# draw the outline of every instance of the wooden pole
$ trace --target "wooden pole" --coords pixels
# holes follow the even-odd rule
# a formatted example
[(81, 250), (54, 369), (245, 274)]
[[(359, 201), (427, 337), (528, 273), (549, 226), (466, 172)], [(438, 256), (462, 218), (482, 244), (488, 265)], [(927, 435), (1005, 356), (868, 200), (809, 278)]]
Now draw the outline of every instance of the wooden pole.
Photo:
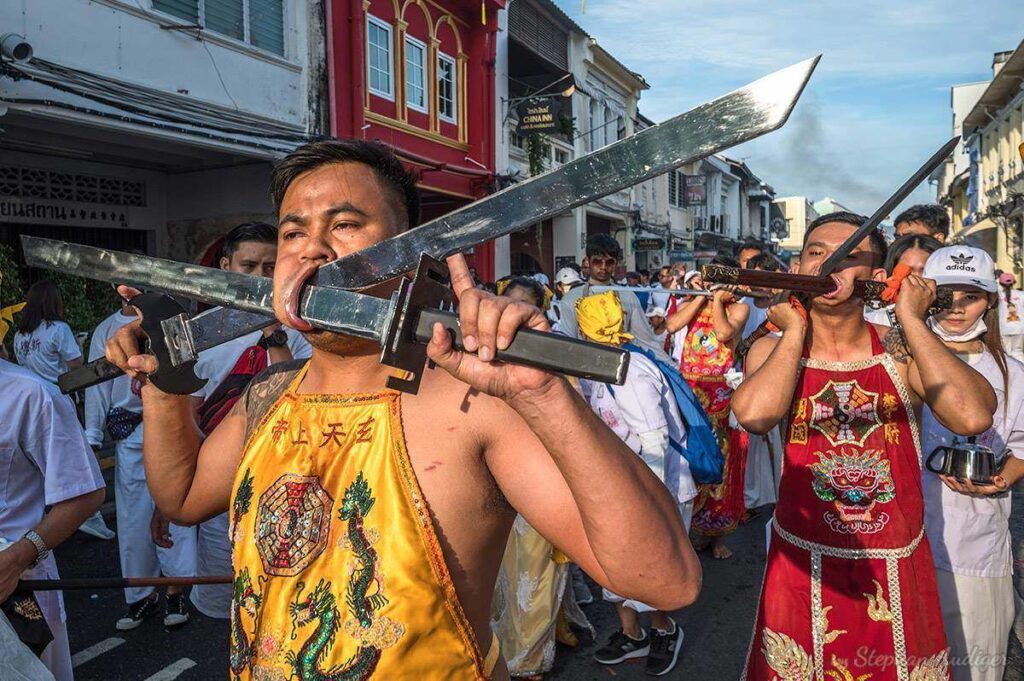
[(115, 589), (135, 587), (183, 586), (201, 584), (205, 585), (216, 584), (231, 584), (234, 578), (230, 575), (212, 576), (156, 577), (147, 578), (137, 577), (119, 578), (115, 577), (105, 578), (80, 578), (25, 580), (20, 580), (16, 590), (21, 591), (87, 590), (92, 589)]

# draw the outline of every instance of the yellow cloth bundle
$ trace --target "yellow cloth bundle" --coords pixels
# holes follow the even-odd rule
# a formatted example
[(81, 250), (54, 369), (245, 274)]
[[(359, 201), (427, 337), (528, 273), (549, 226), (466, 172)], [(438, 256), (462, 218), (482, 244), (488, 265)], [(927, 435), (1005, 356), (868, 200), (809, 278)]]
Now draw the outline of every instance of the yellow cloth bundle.
[(621, 303), (614, 292), (608, 291), (603, 293), (588, 296), (580, 298), (576, 305), (578, 324), (583, 335), (590, 340), (605, 344), (618, 345), (633, 339), (633, 335), (623, 331), (624, 319)]

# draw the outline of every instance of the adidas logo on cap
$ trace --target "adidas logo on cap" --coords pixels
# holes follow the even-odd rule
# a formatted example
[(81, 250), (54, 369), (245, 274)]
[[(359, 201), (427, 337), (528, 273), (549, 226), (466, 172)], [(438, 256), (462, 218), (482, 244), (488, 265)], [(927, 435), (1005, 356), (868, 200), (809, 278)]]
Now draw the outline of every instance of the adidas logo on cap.
[(945, 270), (948, 271), (956, 271), (975, 272), (978, 270), (975, 267), (969, 264), (974, 258), (975, 256), (962, 252), (958, 254), (952, 254), (950, 257), (951, 263), (946, 265)]

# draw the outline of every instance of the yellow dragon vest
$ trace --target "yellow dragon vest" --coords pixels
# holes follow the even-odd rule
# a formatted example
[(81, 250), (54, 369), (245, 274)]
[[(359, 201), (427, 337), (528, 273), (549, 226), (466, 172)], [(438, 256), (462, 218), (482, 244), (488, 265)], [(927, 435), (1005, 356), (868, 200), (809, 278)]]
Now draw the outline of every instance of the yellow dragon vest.
[(333, 395), (296, 394), (306, 371), (304, 367), (248, 436), (231, 499), (234, 581), (231, 626), (230, 668), (233, 680), (353, 681), (371, 679), (485, 679), (485, 664), (457, 598), (426, 503), (409, 460), (403, 433), (399, 392)]

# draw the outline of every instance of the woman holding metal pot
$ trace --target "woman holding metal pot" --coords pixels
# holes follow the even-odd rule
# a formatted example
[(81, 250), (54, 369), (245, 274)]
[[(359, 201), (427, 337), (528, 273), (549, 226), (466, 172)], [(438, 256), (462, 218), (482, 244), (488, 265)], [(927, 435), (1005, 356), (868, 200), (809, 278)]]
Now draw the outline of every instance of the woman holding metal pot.
[[(922, 419), (922, 452), (929, 462), (922, 481), (925, 503), (925, 527), (933, 552), (954, 680), (1000, 680), (1003, 676), (1008, 637), (1014, 618), (1011, 541), (1008, 522), (1011, 502), (1007, 489), (1024, 476), (1024, 364), (1005, 355), (1000, 342), (997, 281), (992, 260), (985, 251), (963, 245), (937, 249), (928, 259), (922, 276), (935, 280), (938, 286), (953, 288), (953, 306), (928, 320), (931, 328), (953, 352), (989, 380), (999, 401), (990, 430), (968, 441), (947, 430), (926, 407)], [(988, 465), (990, 474), (977, 472)]]

